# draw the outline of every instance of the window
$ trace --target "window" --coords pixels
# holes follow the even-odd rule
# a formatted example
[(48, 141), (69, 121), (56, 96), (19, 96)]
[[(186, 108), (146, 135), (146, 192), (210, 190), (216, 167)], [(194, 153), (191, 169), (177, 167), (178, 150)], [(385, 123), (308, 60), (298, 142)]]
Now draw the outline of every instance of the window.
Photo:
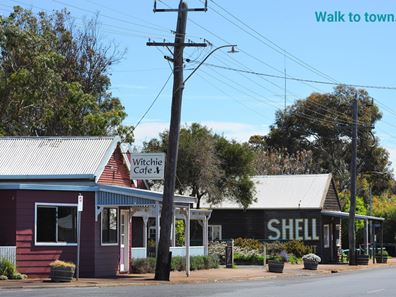
[(341, 247), (341, 226), (342, 225), (338, 224), (336, 226), (336, 245), (337, 247)]
[(118, 243), (118, 212), (117, 208), (104, 208), (102, 212), (102, 244), (117, 245)]
[(327, 224), (325, 225), (323, 225), (324, 239), (324, 248), (329, 248), (330, 246), (330, 238), (329, 225)]
[(156, 226), (152, 226), (150, 227), (149, 228), (149, 234), (148, 239), (155, 240), (156, 240)]
[(208, 228), (208, 240), (211, 241), (218, 240), (222, 240), (222, 226), (220, 225), (209, 225)]
[(36, 229), (35, 236), (36, 244), (40, 245), (41, 244), (76, 244), (77, 240), (77, 207), (68, 205), (46, 205), (36, 204)]

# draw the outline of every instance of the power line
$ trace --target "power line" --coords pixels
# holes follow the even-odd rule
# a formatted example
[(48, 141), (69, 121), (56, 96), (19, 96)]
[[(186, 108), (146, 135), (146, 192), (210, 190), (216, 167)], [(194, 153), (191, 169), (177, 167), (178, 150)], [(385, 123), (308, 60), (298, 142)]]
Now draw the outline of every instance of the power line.
[[(232, 71), (244, 73), (260, 76), (275, 78), (281, 79), (284, 80), (284, 79), (302, 82), (307, 82), (319, 84), (332, 85), (343, 85), (358, 88), (376, 89), (389, 90), (396, 90), (396, 87), (390, 86), (365, 85), (357, 84), (343, 83), (339, 83), (324, 81), (313, 80), (301, 78), (292, 77), (288, 76), (287, 77), (283, 76), (265, 73), (259, 72), (240, 69), (229, 67), (214, 64), (210, 63), (205, 63), (203, 64), (212, 67), (219, 68)], [(199, 61), (190, 61), (194, 63), (199, 63)]]
[(211, 2), (217, 6), (220, 9), (226, 13), (241, 24), (253, 32), (261, 38), (259, 38), (239, 25), (222, 14), (217, 10), (211, 6), (211, 10), (212, 10), (223, 18), (249, 35), (272, 49), (280, 54), (285, 55), (291, 60), (303, 67), (311, 71), (324, 78), (337, 83), (337, 80), (319, 70), (305, 62), (278, 45), (270, 39), (259, 32), (253, 28), (236, 16), (212, 0)]
[(136, 130), (136, 129), (148, 113), (154, 105), (158, 99), (168, 83), (173, 74), (172, 71), (170, 74), (163, 85), (159, 92), (150, 105), (141, 117), (134, 127), (134, 130)]

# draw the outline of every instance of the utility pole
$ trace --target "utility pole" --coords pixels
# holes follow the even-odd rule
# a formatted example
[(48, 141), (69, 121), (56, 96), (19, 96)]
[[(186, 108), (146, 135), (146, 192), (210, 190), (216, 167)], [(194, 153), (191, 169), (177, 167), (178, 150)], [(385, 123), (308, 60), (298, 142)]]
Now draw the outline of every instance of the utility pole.
[(157, 46), (174, 47), (173, 57), (171, 57), (174, 66), (173, 68), (174, 78), (172, 98), (171, 117), (168, 146), (165, 168), (165, 176), (163, 198), (160, 223), (160, 237), (157, 251), (157, 255), (155, 275), (155, 280), (165, 280), (169, 281), (170, 271), (170, 257), (169, 253), (171, 242), (171, 225), (173, 220), (174, 212), (173, 206), (176, 174), (178, 151), (182, 98), (184, 86), (183, 77), (183, 61), (184, 63), (183, 52), (185, 47), (206, 47), (207, 43), (185, 43), (187, 16), (188, 11), (207, 11), (207, 5), (205, 2), (205, 8), (196, 8), (188, 9), (187, 3), (180, 1), (178, 9), (157, 9), (157, 5), (154, 1), (154, 12), (168, 12), (177, 11), (178, 13), (176, 30), (174, 43), (166, 42), (148, 42), (147, 46)]
[(353, 102), (353, 111), (352, 134), (352, 149), (351, 172), (351, 195), (350, 199), (349, 222), (348, 228), (349, 250), (349, 265), (356, 265), (356, 261), (355, 248), (356, 244), (355, 225), (356, 199), (357, 168), (356, 164), (357, 162), (357, 132), (358, 110), (358, 93), (356, 92)]

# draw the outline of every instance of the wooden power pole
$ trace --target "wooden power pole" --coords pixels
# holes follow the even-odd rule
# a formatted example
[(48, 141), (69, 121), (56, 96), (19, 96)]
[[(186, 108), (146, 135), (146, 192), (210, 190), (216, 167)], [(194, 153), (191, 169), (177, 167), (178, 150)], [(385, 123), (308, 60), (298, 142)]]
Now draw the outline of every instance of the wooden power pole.
[(185, 47), (206, 47), (207, 43), (185, 43), (187, 16), (188, 11), (206, 11), (207, 8), (200, 8), (188, 9), (186, 2), (180, 1), (178, 9), (157, 9), (155, 1), (154, 12), (161, 12), (178, 11), (178, 16), (174, 43), (166, 42), (148, 42), (147, 46), (159, 46), (174, 47), (173, 56), (170, 60), (173, 60), (173, 69), (174, 77), (172, 99), (171, 116), (168, 146), (165, 168), (165, 176), (163, 198), (160, 222), (160, 236), (158, 245), (155, 275), (156, 280), (169, 280), (170, 268), (170, 262), (169, 253), (171, 242), (171, 225), (173, 221), (174, 212), (173, 207), (175, 186), (177, 163), (179, 138), (182, 98), (184, 88), (183, 75), (183, 61), (184, 63), (183, 52)]
[(352, 149), (351, 172), (351, 187), (350, 200), (349, 221), (348, 228), (349, 250), (349, 265), (356, 265), (356, 255), (355, 251), (356, 247), (355, 220), (356, 204), (356, 193), (357, 171), (356, 161), (357, 159), (357, 132), (358, 110), (358, 94), (356, 93), (353, 103), (353, 111), (352, 134)]

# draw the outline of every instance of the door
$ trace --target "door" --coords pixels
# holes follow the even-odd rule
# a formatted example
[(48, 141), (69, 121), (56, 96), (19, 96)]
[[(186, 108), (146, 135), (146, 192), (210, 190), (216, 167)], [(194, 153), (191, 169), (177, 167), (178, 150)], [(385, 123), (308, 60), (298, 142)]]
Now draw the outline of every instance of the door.
[(121, 210), (120, 213), (120, 272), (129, 272), (129, 210)]

